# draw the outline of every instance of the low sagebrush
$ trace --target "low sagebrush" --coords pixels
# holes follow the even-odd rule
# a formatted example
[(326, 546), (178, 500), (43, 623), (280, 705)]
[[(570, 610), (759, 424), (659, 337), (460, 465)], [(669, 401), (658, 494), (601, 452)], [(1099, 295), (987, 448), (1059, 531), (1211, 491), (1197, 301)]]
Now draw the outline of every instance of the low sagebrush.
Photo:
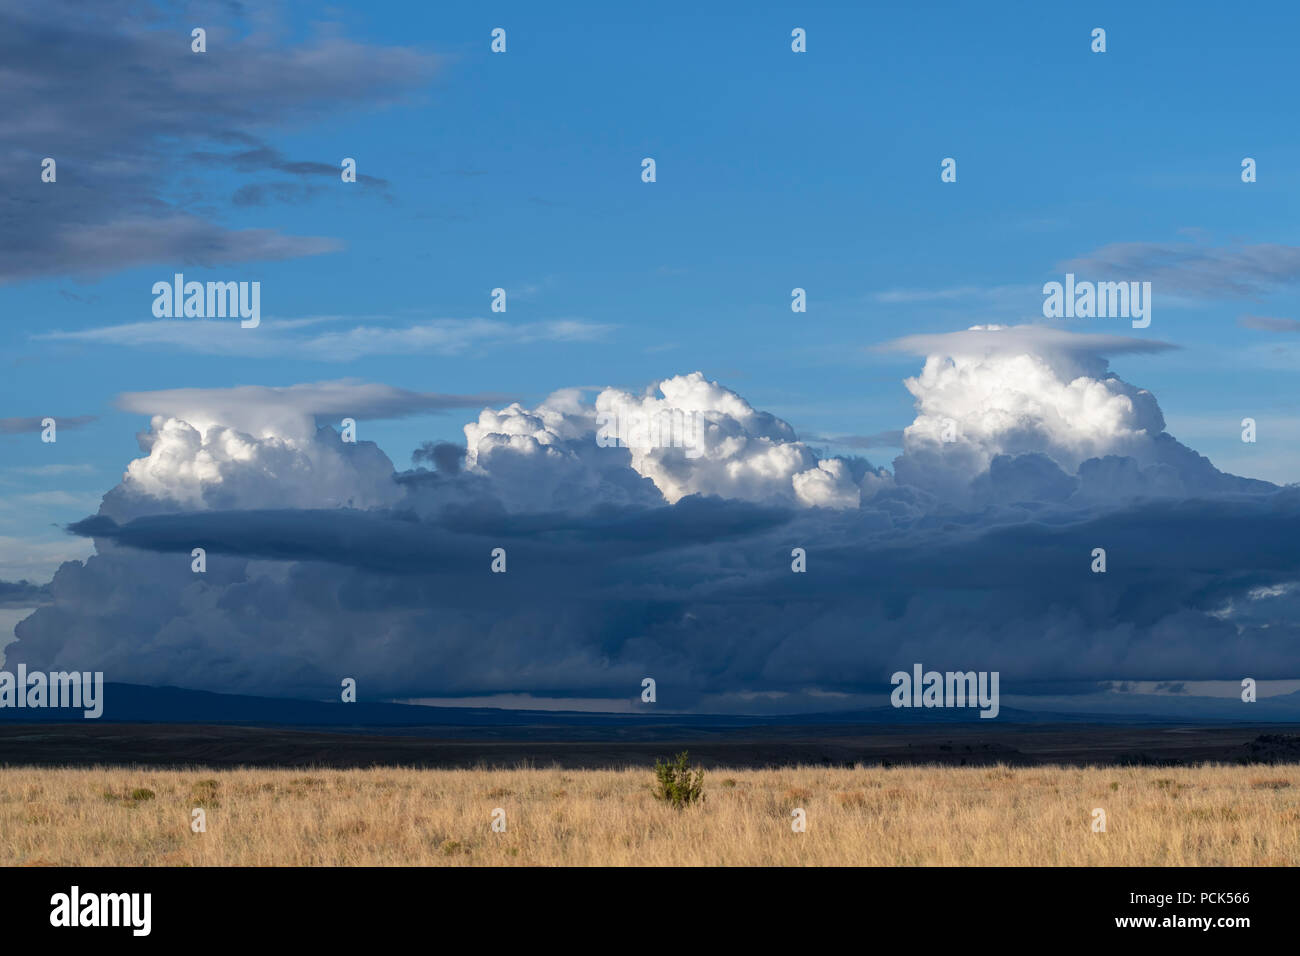
[(694, 768), (690, 766), (688, 752), (683, 751), (670, 763), (656, 761), (655, 770), (657, 780), (655, 791), (656, 797), (669, 803), (675, 808), (679, 809), (703, 799), (702, 785), (704, 772), (702, 768)]

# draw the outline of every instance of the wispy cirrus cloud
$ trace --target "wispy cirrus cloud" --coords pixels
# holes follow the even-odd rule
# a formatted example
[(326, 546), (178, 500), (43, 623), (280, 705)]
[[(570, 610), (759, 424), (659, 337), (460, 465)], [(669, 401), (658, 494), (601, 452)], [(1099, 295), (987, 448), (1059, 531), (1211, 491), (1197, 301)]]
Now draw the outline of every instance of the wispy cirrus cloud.
[(142, 349), (171, 349), (196, 353), (272, 359), (288, 355), (330, 362), (345, 362), (368, 356), (424, 354), (455, 355), (477, 350), (547, 342), (591, 342), (603, 339), (615, 326), (578, 319), (560, 319), (519, 324), (487, 319), (435, 319), (403, 325), (361, 323), (342, 329), (321, 327), (326, 323), (343, 321), (333, 316), (302, 319), (264, 319), (257, 330), (242, 330), (237, 323), (199, 319), (146, 321), (78, 330), (56, 331), (34, 334), (32, 340), (90, 343)]
[(1243, 327), (1257, 330), (1279, 332), (1300, 332), (1300, 320), (1284, 318), (1249, 315), (1244, 315), (1238, 318), (1238, 324)]
[[(1207, 243), (1200, 232), (1191, 232), (1192, 241), (1111, 243), (1057, 264), (1054, 270), (1101, 278), (1138, 278), (1152, 283), (1166, 303), (1205, 299), (1261, 299), (1300, 282), (1300, 246), (1267, 243), (1217, 246)], [(982, 285), (968, 284), (938, 288), (896, 288), (873, 293), (870, 300), (883, 305), (975, 309), (1039, 310), (1042, 303), (1042, 286), (1014, 284)], [(1240, 321), (1243, 326), (1274, 331), (1296, 331), (1300, 325), (1291, 320), (1246, 316)]]
[(1036, 286), (1027, 285), (1006, 284), (994, 286), (967, 285), (934, 289), (898, 288), (875, 293), (870, 297), (877, 302), (887, 304), (935, 304), (939, 303), (962, 304), (978, 303), (987, 304), (1018, 303), (1040, 293)]
[(47, 477), (71, 475), (92, 475), (96, 473), (95, 467), (86, 463), (76, 464), (51, 464), (35, 466), (12, 466), (4, 469), (6, 472), (23, 475), (39, 477)]
[[(25, 417), (16, 417), (0, 418), (0, 434), (14, 434), (37, 433), (42, 430), (45, 416), (29, 416)], [(77, 416), (48, 416), (54, 418), (57, 426), (64, 429), (79, 428), (97, 420), (97, 416), (89, 415)]]
[(1139, 277), (1170, 297), (1214, 299), (1259, 299), (1300, 282), (1300, 246), (1264, 243), (1251, 245), (1214, 246), (1197, 242), (1129, 242), (1109, 244), (1060, 264), (1059, 269), (1099, 277)]

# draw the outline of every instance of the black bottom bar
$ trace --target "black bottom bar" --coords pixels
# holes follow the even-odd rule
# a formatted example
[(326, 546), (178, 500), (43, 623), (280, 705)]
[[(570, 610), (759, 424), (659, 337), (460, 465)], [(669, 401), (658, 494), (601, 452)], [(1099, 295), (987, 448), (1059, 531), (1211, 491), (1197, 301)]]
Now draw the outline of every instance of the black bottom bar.
[[(535, 945), (554, 933), (572, 942), (600, 931), (629, 942), (694, 925), (701, 936), (738, 941), (767, 934), (784, 922), (796, 933), (838, 922), (863, 941), (897, 938), (934, 943), (1016, 938), (1021, 932), (1048, 931), (1052, 940), (1114, 938), (1181, 941), (1195, 935), (1229, 945), (1259, 931), (1277, 934), (1294, 923), (1294, 872), (1286, 869), (1167, 869), (1163, 868), (1041, 869), (517, 869), (432, 868), (308, 869), (33, 868), (0, 870), (8, 941), (47, 936), (202, 943), (312, 943), (376, 942), (396, 933), (435, 932), (426, 939), (452, 945), (462, 928), (485, 945), (515, 938)], [(117, 926), (52, 925), (52, 920), (71, 925), (75, 885), (77, 921), (117, 921)], [(148, 894), (148, 935), (135, 935), (145, 922), (144, 899), (101, 894)]]

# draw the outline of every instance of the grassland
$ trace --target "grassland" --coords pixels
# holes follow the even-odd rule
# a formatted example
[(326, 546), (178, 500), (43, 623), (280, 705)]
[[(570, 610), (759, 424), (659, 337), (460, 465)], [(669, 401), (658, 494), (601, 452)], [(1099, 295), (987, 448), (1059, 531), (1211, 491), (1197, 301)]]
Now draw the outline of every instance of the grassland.
[[(321, 866), (386, 865), (1300, 865), (1300, 764), (1246, 767), (1215, 765), (1173, 768), (960, 767), (709, 769), (703, 803), (677, 811), (655, 799), (648, 770), (479, 769), (238, 770), (77, 769), (0, 769), (0, 863), (7, 865)], [(791, 832), (791, 811), (805, 809), (807, 832)], [(192, 832), (193, 808), (205, 810), (206, 832)], [(491, 831), (495, 808), (505, 810), (506, 832)], [(1094, 808), (1106, 813), (1106, 832), (1093, 832)]]

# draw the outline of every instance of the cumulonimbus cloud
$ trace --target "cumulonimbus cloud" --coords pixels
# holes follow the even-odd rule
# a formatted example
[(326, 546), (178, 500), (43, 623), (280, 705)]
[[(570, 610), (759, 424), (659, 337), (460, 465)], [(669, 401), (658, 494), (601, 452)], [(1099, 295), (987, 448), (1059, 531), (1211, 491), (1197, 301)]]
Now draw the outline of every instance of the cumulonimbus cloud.
[[(561, 390), (531, 408), (515, 402), (488, 408), (465, 426), (465, 453), (421, 456), (437, 468), (399, 471), (373, 443), (343, 443), (334, 428), (286, 427), (230, 391), (131, 398), (130, 408), (158, 412), (122, 482), (106, 495), (98, 515), (73, 529), (96, 540), (96, 555), (60, 568), (41, 607), (19, 626), (8, 656), (34, 666), (102, 669), (116, 680), (238, 692), (325, 696), (347, 675), (378, 696), (627, 696), (648, 673), (675, 706), (745, 707), (755, 694), (805, 700), (810, 692), (865, 702), (902, 665), (1001, 671), (1007, 682), (1288, 678), (1300, 672), (1296, 626), (1283, 597), (1300, 577), (1300, 498), (1294, 490), (1224, 474), (1168, 434), (1155, 396), (1111, 373), (1095, 339), (986, 328), (951, 340), (933, 339), (921, 373), (906, 382), (918, 408), (892, 472), (855, 457), (820, 457), (789, 425), (698, 373), (669, 377), (640, 392)], [(699, 415), (703, 425), (698, 447), (623, 447), (597, 441), (601, 419), (624, 413)], [(191, 572), (193, 547), (209, 549), (205, 574)], [(1091, 571), (1097, 547), (1107, 551), (1107, 573)], [(490, 570), (497, 547), (506, 553), (507, 573)], [(792, 572), (792, 551), (802, 548), (808, 570)]]

